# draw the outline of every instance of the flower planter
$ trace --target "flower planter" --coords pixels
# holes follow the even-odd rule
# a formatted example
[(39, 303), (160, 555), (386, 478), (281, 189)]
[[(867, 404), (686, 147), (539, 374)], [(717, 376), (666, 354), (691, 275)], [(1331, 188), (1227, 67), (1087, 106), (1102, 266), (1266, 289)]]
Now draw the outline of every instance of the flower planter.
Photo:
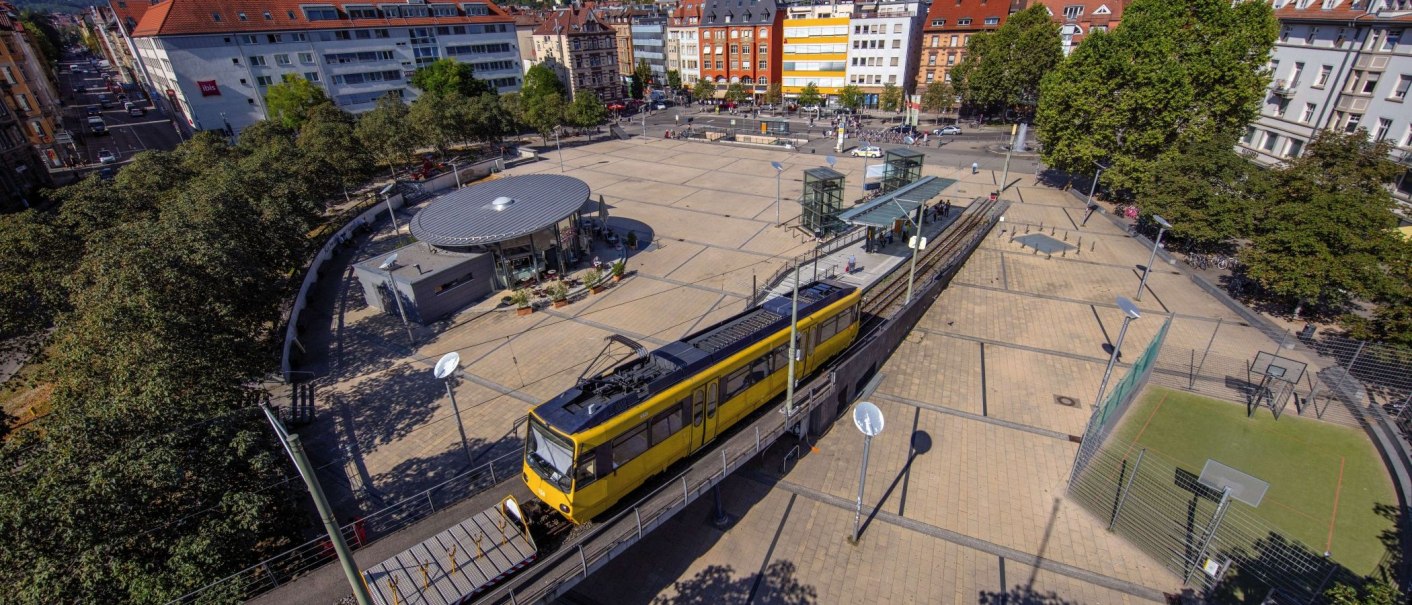
[(622, 276), (617, 274), (616, 274), (612, 276), (613, 283), (614, 282), (620, 282)]
[(591, 294), (597, 295), (601, 293), (604, 289), (604, 287), (600, 285), (595, 285), (590, 288)]
[(517, 307), (517, 316), (526, 316), (532, 314), (534, 310), (533, 307), (527, 306), (523, 307)]
[(570, 301), (566, 300), (557, 300), (553, 301), (553, 308), (560, 308), (568, 305)]

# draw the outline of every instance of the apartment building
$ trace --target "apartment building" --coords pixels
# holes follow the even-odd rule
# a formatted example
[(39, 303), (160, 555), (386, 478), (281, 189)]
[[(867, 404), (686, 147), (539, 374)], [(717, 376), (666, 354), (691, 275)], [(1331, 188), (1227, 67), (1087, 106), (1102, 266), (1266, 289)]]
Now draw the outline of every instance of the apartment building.
[(639, 62), (647, 62), (651, 75), (651, 82), (644, 83), (649, 85), (664, 86), (666, 82), (667, 58), (665, 42), (668, 17), (659, 15), (649, 15), (635, 18), (631, 25), (631, 40), (634, 59)]
[(513, 18), (488, 0), (454, 3), (411, 1), (377, 4), (336, 0), (317, 4), (283, 0), (255, 0), (234, 4), (220, 0), (165, 0), (146, 9), (131, 35), (149, 80), (190, 126), (199, 130), (226, 129), (237, 131), (267, 116), (264, 97), (269, 86), (280, 81), (285, 74), (296, 74), (322, 86), (336, 105), (350, 112), (367, 111), (383, 94), (394, 93), (411, 102), (419, 92), (406, 81), (417, 68), (445, 57), (472, 64), (476, 75), (501, 93), (518, 90), (523, 77)]
[[(1098, 31), (1107, 31), (1117, 26), (1124, 10), (1131, 0), (1039, 0), (1047, 9), (1053, 19), (1061, 25), (1060, 33), (1063, 55), (1068, 56), (1077, 45), (1090, 33)], [(1020, 6), (1011, 12), (1016, 12), (1024, 7)]]
[(615, 31), (615, 46), (619, 72), (626, 77), (635, 70), (636, 62), (633, 52), (631, 26), (635, 17), (647, 14), (627, 6), (594, 6), (594, 10), (598, 13), (600, 19)]
[(926, 4), (917, 0), (900, 0), (853, 3), (848, 37), (849, 47), (846, 83), (859, 86), (865, 92), (864, 105), (870, 107), (877, 107), (879, 95), (886, 84), (896, 85), (906, 94), (914, 94), (923, 32), (923, 19), (926, 15)]
[(811, 83), (822, 93), (832, 101), (846, 84), (846, 73), (849, 60), (849, 38), (852, 4), (825, 4), (811, 5), (789, 5), (785, 10), (782, 62), (782, 90), (785, 98), (795, 98)]
[(701, 31), (701, 77), (717, 83), (717, 96), (722, 96), (729, 83), (740, 82), (758, 98), (765, 95), (771, 82), (781, 82), (782, 45), (784, 13), (774, 0), (707, 0), (702, 8)]
[(606, 103), (624, 100), (624, 89), (619, 69), (616, 31), (602, 19), (598, 11), (577, 5), (549, 13), (533, 35), (536, 61), (555, 71), (574, 95), (584, 90), (591, 91)]
[(1307, 143), (1322, 128), (1351, 133), (1363, 127), (1374, 140), (1389, 140), (1395, 147), (1393, 158), (1407, 168), (1395, 187), (1395, 197), (1407, 203), (1412, 197), (1412, 110), (1407, 96), (1412, 85), (1412, 41), (1406, 37), (1412, 24), (1412, 0), (1272, 0), (1281, 28), (1269, 65), (1273, 80), (1257, 120), (1247, 130), (1238, 146), (1260, 164), (1271, 165), (1299, 156)]
[[(923, 39), (919, 54), (920, 64), (917, 71), (916, 82), (918, 91), (933, 82), (950, 82), (951, 70), (960, 62), (966, 51), (966, 45), (972, 35), (998, 29), (1012, 11), (1010, 0), (936, 0), (929, 7), (923, 28)], [(1016, 2), (1015, 9), (1023, 8), (1023, 0)]]
[[(4, 121), (13, 120), (18, 127), (21, 142), (28, 144), (40, 160), (36, 166), (24, 161), (14, 166), (27, 166), (23, 172), (34, 168), (32, 178), (44, 183), (49, 183), (49, 169), (65, 166), (66, 154), (55, 139), (61, 126), (59, 97), (50, 73), (46, 58), (42, 56), (21, 22), (13, 17), (17, 13), (12, 6), (0, 1), (0, 94), (8, 116)], [(8, 141), (0, 141), (0, 148), (13, 150)], [(29, 178), (17, 178), (15, 182), (27, 182)], [(16, 153), (13, 157), (17, 160), (23, 155)], [(8, 131), (10, 126), (0, 126)]]
[(679, 72), (683, 86), (689, 87), (700, 80), (700, 43), (699, 34), (702, 0), (681, 0), (669, 13), (666, 34), (667, 69)]

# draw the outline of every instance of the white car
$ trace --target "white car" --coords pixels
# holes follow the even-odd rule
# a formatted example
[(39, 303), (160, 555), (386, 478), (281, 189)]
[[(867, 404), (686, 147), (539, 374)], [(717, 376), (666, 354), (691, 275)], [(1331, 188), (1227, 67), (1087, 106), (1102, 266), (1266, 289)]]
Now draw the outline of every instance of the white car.
[(938, 135), (960, 135), (962, 132), (958, 126), (950, 125), (934, 130), (931, 134)]
[(861, 146), (856, 148), (851, 151), (851, 155), (854, 157), (864, 157), (875, 158), (882, 157), (882, 151), (879, 147), (867, 145), (869, 146)]
[(98, 159), (101, 164), (109, 164), (116, 163), (118, 159), (114, 153), (106, 149), (100, 149), (97, 155)]

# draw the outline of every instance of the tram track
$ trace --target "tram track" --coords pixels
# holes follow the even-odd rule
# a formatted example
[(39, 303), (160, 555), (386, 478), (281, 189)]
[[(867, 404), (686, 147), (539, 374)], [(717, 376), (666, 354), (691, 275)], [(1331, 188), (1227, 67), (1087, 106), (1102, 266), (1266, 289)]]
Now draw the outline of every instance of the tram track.
[[(990, 230), (993, 213), (1004, 210), (1003, 202), (978, 197), (964, 212), (955, 225), (945, 230), (939, 242), (928, 247), (918, 256), (913, 291), (924, 289), (919, 286), (933, 279), (962, 253), (967, 251), (968, 245), (980, 230)], [(866, 332), (881, 325), (902, 309), (906, 302), (905, 294), (908, 288), (908, 263), (903, 263), (891, 272), (865, 289), (863, 298), (862, 309), (868, 316), (862, 327), (861, 340)]]

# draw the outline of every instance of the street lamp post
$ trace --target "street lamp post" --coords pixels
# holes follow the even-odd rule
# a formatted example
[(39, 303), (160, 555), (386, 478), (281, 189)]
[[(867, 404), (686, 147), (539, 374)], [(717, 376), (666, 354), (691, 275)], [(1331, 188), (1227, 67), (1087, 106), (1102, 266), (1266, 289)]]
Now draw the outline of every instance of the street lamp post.
[(386, 186), (378, 192), (383, 199), (387, 206), (389, 212), (389, 216), (394, 226), (394, 235), (400, 235), (400, 229), (395, 216), (395, 211), (391, 204), (389, 194), (396, 186), (396, 181)]
[(1144, 288), (1151, 270), (1152, 263), (1155, 262), (1155, 257), (1163, 235), (1165, 231), (1171, 228), (1171, 224), (1159, 215), (1153, 215), (1153, 219), (1159, 226), (1159, 231), (1152, 248), (1147, 264), (1145, 265), (1136, 296), (1136, 300), (1141, 301)]
[(454, 351), (444, 355), (433, 368), (434, 376), (444, 382), (453, 409), (461, 439), (461, 444), (468, 461), (468, 465), (473, 465), (474, 461), (468, 445), (467, 438), (452, 387), (452, 382), (459, 367), (460, 355)]
[(1081, 226), (1085, 226), (1087, 221), (1094, 211), (1093, 197), (1102, 172), (1106, 167), (1096, 161), (1093, 162), (1098, 169), (1096, 173), (1089, 192), (1086, 204), (1087, 212)]
[(780, 162), (772, 161), (771, 165), (776, 172), (776, 183), (777, 185), (775, 211), (776, 209), (776, 224), (777, 226), (781, 224), (780, 210), (781, 200), (781, 179), (784, 168)]
[(392, 274), (392, 270), (396, 265), (397, 254), (393, 253), (379, 266), (379, 270), (381, 270), (385, 273), (390, 294), (395, 300), (401, 320), (404, 325), (409, 341), (409, 346), (415, 348), (415, 341), (406, 316), (404, 307), (402, 303), (400, 294)]
[(457, 190), (462, 187), (461, 178), (460, 180), (457, 162), (453, 160), (454, 161), (450, 162), (455, 180)]
[(556, 149), (558, 153), (560, 166), (561, 168), (561, 173), (565, 172), (564, 164), (564, 160), (560, 140), (560, 132), (558, 127), (555, 128), (556, 145)]

